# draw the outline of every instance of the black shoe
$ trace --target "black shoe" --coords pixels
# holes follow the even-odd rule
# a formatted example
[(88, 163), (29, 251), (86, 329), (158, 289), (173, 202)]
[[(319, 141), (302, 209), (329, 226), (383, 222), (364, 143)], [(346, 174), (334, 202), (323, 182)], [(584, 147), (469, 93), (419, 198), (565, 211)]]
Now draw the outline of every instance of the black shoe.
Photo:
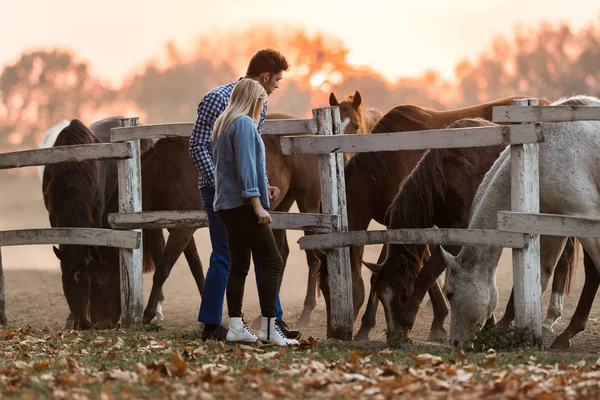
[(296, 330), (292, 330), (288, 328), (288, 327), (284, 321), (280, 319), (275, 319), (275, 323), (283, 333), (288, 339), (296, 339), (300, 337), (300, 331)]
[(218, 324), (205, 324), (204, 328), (202, 332), (201, 338), (203, 341), (212, 340), (221, 341), (225, 341), (228, 331), (229, 330), (222, 325)]

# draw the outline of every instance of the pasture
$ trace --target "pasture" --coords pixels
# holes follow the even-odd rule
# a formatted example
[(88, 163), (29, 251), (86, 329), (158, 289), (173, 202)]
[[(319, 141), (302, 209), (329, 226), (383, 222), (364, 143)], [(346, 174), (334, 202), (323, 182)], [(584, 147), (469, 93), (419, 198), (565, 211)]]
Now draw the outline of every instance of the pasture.
[[(387, 395), (437, 395), (443, 399), (451, 391), (476, 399), (483, 393), (499, 396), (512, 390), (527, 397), (540, 395), (531, 388), (549, 386), (561, 397), (578, 394), (597, 388), (595, 364), (600, 354), (598, 343), (600, 330), (598, 306), (593, 307), (586, 330), (575, 337), (573, 345), (568, 351), (558, 352), (548, 349), (544, 352), (498, 353), (494, 361), (485, 354), (467, 354), (467, 360), (448, 347), (425, 342), (432, 319), (431, 306), (423, 303), (412, 334), (413, 343), (398, 350), (386, 350), (384, 316), (380, 309), (372, 343), (364, 344), (326, 341), (326, 318), (323, 298), (319, 296), (317, 307), (313, 313), (311, 326), (302, 330), (305, 340), (312, 336), (318, 340), (294, 350), (264, 349), (256, 350), (202, 343), (199, 339), (197, 319), (200, 298), (184, 258), (179, 259), (165, 285), (164, 321), (157, 332), (156, 327), (139, 331), (105, 331), (78, 333), (60, 330), (69, 311), (62, 290), (59, 264), (50, 246), (3, 247), (6, 293), (6, 309), (10, 327), (0, 335), (0, 342), (3, 395), (66, 398), (156, 397), (189, 398), (261, 398), (284, 397), (383, 398)], [(37, 176), (21, 177), (3, 170), (0, 174), (0, 230), (50, 227)], [(281, 294), (286, 320), (292, 326), (302, 310), (306, 284), (306, 258), (295, 243), (302, 233), (289, 231), (290, 256), (283, 280)], [(512, 285), (511, 250), (504, 250), (498, 270), (499, 304), (496, 317), (507, 301)], [(563, 316), (555, 327), (558, 333), (565, 328), (577, 302), (584, 276), (581, 259), (571, 293), (566, 299)], [(250, 321), (260, 312), (253, 278), (247, 282), (245, 314)], [(206, 269), (209, 253), (207, 228), (194, 233), (201, 259)], [(365, 260), (376, 261), (381, 246), (366, 246)], [(152, 281), (150, 275), (144, 275), (144, 304), (148, 297)], [(543, 306), (547, 308), (549, 293), (543, 296)], [(369, 229), (384, 229), (373, 222)], [(363, 267), (366, 284), (370, 273)], [(536, 386), (532, 384), (532, 379), (540, 379)], [(424, 355), (440, 356), (441, 360)]]

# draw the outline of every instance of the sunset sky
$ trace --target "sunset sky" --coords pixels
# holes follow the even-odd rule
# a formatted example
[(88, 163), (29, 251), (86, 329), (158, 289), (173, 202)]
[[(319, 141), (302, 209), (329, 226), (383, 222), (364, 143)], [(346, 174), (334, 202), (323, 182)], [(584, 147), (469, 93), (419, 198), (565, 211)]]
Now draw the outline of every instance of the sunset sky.
[(0, 68), (16, 59), (21, 52), (38, 47), (58, 46), (68, 48), (90, 62), (93, 73), (118, 83), (124, 74), (161, 52), (166, 40), (173, 39), (181, 49), (189, 49), (199, 34), (226, 34), (228, 29), (237, 29), (256, 22), (273, 23), (290, 23), (303, 26), (309, 31), (321, 30), (341, 38), (351, 51), (348, 61), (354, 64), (368, 65), (392, 80), (400, 76), (416, 75), (427, 69), (436, 70), (451, 79), (454, 65), (461, 59), (474, 57), (486, 48), (495, 34), (511, 35), (516, 24), (534, 25), (543, 19), (551, 22), (568, 21), (575, 30), (592, 22), (599, 24), (600, 6), (597, 0), (578, 0), (571, 2), (560, 0), (433, 0), (423, 1), (357, 0), (330, 1), (318, 0), (285, 1), (261, 0), (106, 0), (95, 2), (80, 0), (0, 0)]

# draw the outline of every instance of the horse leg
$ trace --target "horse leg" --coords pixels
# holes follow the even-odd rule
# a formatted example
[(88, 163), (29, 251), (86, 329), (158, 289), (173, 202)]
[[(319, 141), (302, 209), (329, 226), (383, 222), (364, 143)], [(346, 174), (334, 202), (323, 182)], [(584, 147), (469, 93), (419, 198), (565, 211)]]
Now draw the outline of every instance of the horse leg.
[[(438, 276), (444, 271), (446, 267), (440, 246), (436, 246), (432, 252), (430, 257), (421, 270), (415, 281), (413, 292), (403, 308), (400, 311), (400, 326), (408, 330), (412, 329), (417, 313), (425, 295), (437, 280)], [(436, 332), (430, 332), (429, 336), (433, 338), (441, 336), (445, 330), (438, 329), (440, 326), (443, 329), (443, 323), (448, 313), (448, 308), (444, 297), (438, 284), (433, 293), (432, 302), (432, 306), (434, 306), (434, 318), (435, 324), (431, 325), (436, 327)], [(453, 254), (459, 250), (454, 247), (448, 247), (448, 250)], [(443, 301), (439, 301), (440, 297)]]
[[(373, 272), (370, 279), (370, 288), (369, 295), (367, 299), (367, 305), (361, 321), (361, 325), (357, 333), (354, 338), (354, 341), (368, 341), (370, 331), (376, 326), (376, 317), (379, 300), (375, 288), (378, 276)], [(387, 253), (388, 244), (385, 244), (380, 253), (377, 263), (379, 264), (384, 261)], [(351, 248), (351, 259), (357, 257), (361, 259), (363, 254), (359, 255), (353, 254), (353, 250), (357, 251), (357, 248)]]
[(69, 314), (65, 322), (64, 330), (70, 330), (74, 329), (74, 321), (73, 316), (71, 312), (69, 312)]
[(586, 325), (600, 282), (600, 275), (590, 255), (584, 249), (584, 259), (585, 281), (580, 298), (575, 311), (568, 326), (552, 343), (551, 348), (567, 348), (571, 346), (571, 339), (578, 333), (585, 330)]
[(168, 277), (173, 266), (188, 244), (193, 235), (195, 228), (182, 228), (180, 229), (173, 229), (170, 233), (165, 249), (159, 263), (156, 268), (153, 278), (153, 283), (150, 295), (146, 309), (144, 310), (143, 323), (148, 325), (156, 315), (159, 298), (163, 285)]
[[(318, 280), (318, 272), (321, 264), (319, 259), (313, 250), (305, 250), (308, 267), (308, 275), (307, 290), (302, 311), (297, 321), (295, 326), (299, 328), (310, 326), (310, 317), (317, 304), (316, 300), (316, 296)], [(320, 192), (313, 189), (315, 188), (300, 190), (295, 186), (294, 193), (299, 211), (305, 213), (318, 213), (320, 210)], [(314, 233), (305, 230), (305, 235), (310, 235)], [(296, 193), (301, 193), (304, 195), (296, 195)]]
[(204, 290), (205, 278), (202, 265), (197, 249), (194, 238), (192, 235), (184, 251), (184, 254), (188, 263), (191, 272), (193, 276), (200, 294), (202, 297)]
[(445, 343), (447, 339), (447, 332), (444, 327), (444, 323), (448, 313), (448, 304), (442, 292), (438, 278), (437, 278), (428, 290), (432, 305), (434, 316), (430, 330), (430, 332), (427, 340)]
[[(573, 242), (569, 239), (566, 243), (560, 258), (557, 263), (553, 281), (553, 290), (546, 318), (546, 325), (543, 324), (544, 336), (548, 335), (548, 325), (552, 329), (553, 322), (549, 322), (554, 318), (554, 323), (562, 314), (562, 293), (566, 286), (566, 278), (569, 268), (569, 260), (571, 260), (574, 251)], [(515, 319), (514, 298), (514, 290), (513, 288), (503, 316), (498, 323), (498, 327), (508, 328)], [(542, 287), (542, 294), (545, 289), (545, 284)]]
[(570, 261), (575, 256), (577, 249), (574, 247), (573, 240), (569, 238), (555, 268), (553, 279), (550, 301), (547, 311), (546, 317), (542, 323), (545, 336), (555, 333), (554, 332), (553, 326), (562, 316), (563, 300), (569, 278), (570, 268)]
[[(160, 262), (160, 260), (163, 254), (165, 246), (165, 241), (162, 229), (147, 229), (143, 231), (143, 242), (144, 264), (144, 273), (155, 271)], [(160, 322), (164, 320), (163, 305), (165, 297), (161, 288), (158, 298), (156, 309), (156, 319)]]

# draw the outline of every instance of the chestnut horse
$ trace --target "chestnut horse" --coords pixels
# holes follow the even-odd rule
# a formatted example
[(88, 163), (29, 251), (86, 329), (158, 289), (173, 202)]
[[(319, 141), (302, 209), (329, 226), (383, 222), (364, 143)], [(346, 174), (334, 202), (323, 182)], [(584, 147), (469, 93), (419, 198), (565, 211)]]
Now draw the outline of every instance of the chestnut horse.
[[(408, 176), (424, 154), (425, 150), (404, 150), (400, 151), (358, 153), (347, 163), (345, 170), (348, 222), (348, 230), (367, 230), (372, 219), (386, 226), (386, 212), (393, 201), (403, 180)], [(403, 105), (395, 107), (380, 119), (372, 130), (372, 134), (392, 132), (415, 131), (434, 129), (441, 129), (448, 124), (459, 119), (478, 117), (491, 120), (494, 106), (509, 105), (513, 99), (519, 99), (527, 96), (513, 96), (473, 106), (445, 111), (436, 111), (414, 105)], [(365, 298), (364, 285), (361, 273), (363, 246), (350, 247), (352, 277), (354, 316), (356, 318)], [(438, 284), (434, 283), (430, 289), (434, 311), (434, 333), (443, 330), (443, 322), (447, 314), (447, 306)], [(375, 325), (377, 299), (372, 290), (362, 321), (362, 324), (355, 338), (361, 340), (368, 339), (368, 334)], [(329, 293), (327, 279), (326, 259), (321, 255), (320, 281), (321, 289), (326, 299), (329, 326)], [(382, 263), (387, 245), (377, 261)], [(541, 105), (548, 104), (546, 99), (538, 99)]]
[(360, 93), (358, 90), (353, 94), (348, 95), (344, 101), (340, 103), (332, 91), (329, 98), (329, 106), (338, 106), (340, 110), (341, 125), (341, 129), (344, 134), (355, 134), (368, 133), (376, 123), (383, 115), (377, 108), (367, 108), (364, 104)]
[[(477, 189), (488, 171), (506, 146), (501, 145), (476, 148), (433, 149), (426, 152), (415, 168), (403, 183), (388, 212), (388, 229), (421, 228), (433, 227), (466, 229)], [(435, 248), (433, 255), (421, 271), (421, 267), (425, 256), (426, 246), (391, 244), (384, 262), (380, 264), (365, 263), (375, 274), (371, 283), (384, 307), (388, 330), (412, 328), (416, 314), (426, 291), (444, 267), (444, 263), (439, 263), (439, 255)], [(560, 262), (561, 271), (557, 271), (552, 293), (553, 299), (562, 298), (566, 283), (564, 277), (570, 276), (576, 265), (576, 258), (572, 257), (574, 246), (572, 241), (568, 249), (564, 252)], [(479, 118), (459, 120), (450, 124), (445, 128), (466, 128), (497, 125)], [(560, 301), (554, 300), (550, 304), (544, 325), (550, 332), (554, 323), (560, 316), (561, 309), (556, 309)], [(512, 294), (502, 323), (507, 326), (514, 318), (514, 300)], [(429, 339), (446, 340), (446, 333), (442, 325), (432, 327)], [(458, 253), (460, 247), (452, 245), (454, 252)], [(394, 293), (394, 298), (390, 297), (389, 293)]]

